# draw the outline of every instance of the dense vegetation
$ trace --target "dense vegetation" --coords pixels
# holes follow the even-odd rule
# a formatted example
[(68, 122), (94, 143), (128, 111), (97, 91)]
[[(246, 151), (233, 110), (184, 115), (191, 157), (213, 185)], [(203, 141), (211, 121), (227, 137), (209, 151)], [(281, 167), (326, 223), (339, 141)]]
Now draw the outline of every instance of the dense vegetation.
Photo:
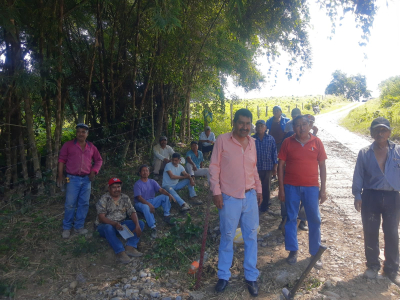
[(396, 140), (400, 139), (400, 76), (394, 76), (396, 77), (391, 77), (383, 81), (379, 84), (380, 93), (380, 97), (367, 102), (366, 104), (351, 111), (347, 117), (342, 120), (342, 124), (350, 130), (359, 132), (368, 135), (370, 134), (370, 125), (373, 119), (379, 117), (385, 117), (390, 121), (393, 128), (392, 135), (392, 139)]
[[(42, 185), (43, 181), (54, 182), (58, 153), (63, 140), (72, 134), (73, 124), (84, 121), (91, 126), (90, 138), (105, 156), (117, 157), (119, 162), (147, 147), (154, 137), (162, 133), (181, 140), (191, 139), (191, 101), (205, 101), (224, 108), (223, 88), (228, 75), (233, 76), (237, 84), (248, 90), (257, 88), (262, 81), (274, 81), (272, 66), (265, 79), (260, 73), (255, 62), (257, 55), (266, 55), (273, 66), (274, 58), (285, 52), (290, 55), (287, 72), (289, 78), (299, 76), (312, 65), (307, 32), (310, 17), (308, 2), (295, 0), (220, 0), (215, 1), (201, 0), (9, 0), (0, 2), (0, 165), (1, 194), (6, 194), (34, 180), (33, 192), (47, 188), (52, 192), (52, 185)], [(335, 2), (324, 0), (319, 1), (333, 21), (343, 12), (353, 12), (365, 40), (368, 36), (375, 14), (375, 0), (347, 0)], [(29, 194), (32, 190), (19, 190), (18, 193)]]

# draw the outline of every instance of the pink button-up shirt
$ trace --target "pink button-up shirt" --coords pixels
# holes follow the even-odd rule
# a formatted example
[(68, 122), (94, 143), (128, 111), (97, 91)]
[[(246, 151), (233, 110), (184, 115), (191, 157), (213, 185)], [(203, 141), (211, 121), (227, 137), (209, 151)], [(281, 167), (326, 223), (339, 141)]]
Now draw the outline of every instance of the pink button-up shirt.
[(219, 195), (222, 193), (235, 198), (245, 198), (245, 190), (252, 189), (256, 189), (256, 193), (262, 193), (262, 189), (256, 165), (257, 161), (256, 147), (254, 139), (248, 136), (248, 145), (245, 151), (239, 142), (233, 137), (232, 132), (230, 132), (225, 134), (219, 135), (215, 143), (210, 163), (209, 170), (211, 176), (210, 185), (213, 195)]
[[(60, 151), (58, 162), (66, 163), (66, 171), (68, 174), (81, 176), (84, 175), (89, 175), (93, 170), (97, 175), (102, 165), (103, 161), (99, 152), (97, 148), (92, 143), (87, 141), (85, 148), (83, 151), (76, 139), (64, 143)], [(92, 159), (95, 162), (92, 166)]]

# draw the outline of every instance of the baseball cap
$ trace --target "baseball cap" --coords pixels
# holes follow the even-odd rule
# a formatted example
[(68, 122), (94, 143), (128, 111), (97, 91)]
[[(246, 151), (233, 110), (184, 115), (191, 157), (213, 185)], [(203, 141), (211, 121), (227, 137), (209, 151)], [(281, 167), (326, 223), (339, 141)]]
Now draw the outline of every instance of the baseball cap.
[(390, 122), (386, 119), (383, 117), (379, 117), (375, 119), (374, 119), (371, 124), (371, 129), (373, 129), (380, 126), (384, 127), (390, 130), (393, 129), (390, 126)]
[(166, 136), (162, 136), (159, 138), (159, 142), (161, 142), (163, 140), (167, 140), (167, 137)]
[(122, 181), (118, 178), (112, 178), (108, 181), (108, 185), (111, 186), (113, 184), (118, 183), (122, 184)]
[(278, 109), (282, 112), (282, 110), (280, 106), (275, 106), (274, 105), (273, 110)]
[(255, 125), (260, 124), (266, 125), (266, 122), (263, 120), (257, 120), (257, 121)]
[(76, 129), (81, 128), (88, 130), (89, 130), (89, 126), (83, 123), (79, 123), (76, 125)]

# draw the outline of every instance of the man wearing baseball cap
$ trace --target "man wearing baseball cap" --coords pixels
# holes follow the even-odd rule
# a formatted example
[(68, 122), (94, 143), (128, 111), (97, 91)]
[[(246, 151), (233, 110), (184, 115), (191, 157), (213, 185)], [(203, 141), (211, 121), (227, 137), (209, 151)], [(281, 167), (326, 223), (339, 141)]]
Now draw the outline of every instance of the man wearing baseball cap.
[[(89, 200), (91, 192), (91, 184), (102, 165), (102, 159), (98, 150), (92, 143), (86, 140), (89, 133), (89, 127), (85, 124), (81, 123), (76, 125), (76, 139), (64, 143), (60, 151), (58, 161), (58, 169), (57, 186), (62, 187), (65, 181), (64, 170), (64, 166), (67, 174), (65, 210), (64, 216), (62, 237), (66, 239), (70, 237), (71, 228), (74, 228), (74, 231), (79, 234), (85, 234), (89, 231), (83, 227), (89, 208)], [(92, 160), (94, 163), (92, 166)]]
[(153, 166), (154, 178), (155, 180), (159, 180), (159, 176), (160, 172), (162, 174), (166, 164), (170, 162), (171, 160), (172, 155), (174, 152), (173, 148), (168, 145), (167, 144), (167, 137), (163, 136), (162, 135), (159, 139), (159, 143), (153, 147)]
[[(144, 255), (136, 249), (144, 226), (143, 221), (139, 221), (136, 214), (136, 211), (127, 195), (121, 193), (122, 181), (117, 178), (111, 178), (108, 183), (108, 192), (102, 196), (96, 205), (97, 213), (97, 217), (95, 223), (97, 230), (102, 237), (106, 238), (116, 255), (119, 262), (124, 263), (128, 263), (131, 261), (129, 257), (138, 257)], [(125, 229), (121, 226), (125, 224), (134, 235), (126, 240), (126, 247), (124, 247), (118, 236), (118, 231)], [(131, 220), (126, 220), (127, 216), (131, 218)]]
[(382, 227), (384, 235), (385, 257), (383, 269), (386, 276), (396, 285), (400, 285), (400, 276), (398, 276), (399, 262), (399, 237), (398, 232), (400, 209), (400, 146), (388, 140), (391, 134), (392, 129), (388, 120), (382, 117), (372, 120), (370, 131), (372, 137), (374, 141), (371, 145), (360, 150), (356, 164), (353, 179), (352, 192), (355, 198), (354, 203), (356, 211), (361, 212), (364, 234), (364, 238), (366, 262), (367, 269), (363, 275), (370, 279), (376, 278), (381, 267), (379, 259), (380, 252), (379, 241), (379, 230), (382, 217)]

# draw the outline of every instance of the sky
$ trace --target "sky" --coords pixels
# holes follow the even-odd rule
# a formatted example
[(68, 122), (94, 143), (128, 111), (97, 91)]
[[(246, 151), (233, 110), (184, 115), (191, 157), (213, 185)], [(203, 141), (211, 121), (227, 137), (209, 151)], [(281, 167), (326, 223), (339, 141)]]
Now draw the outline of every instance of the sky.
[[(291, 96), (320, 95), (324, 94), (325, 89), (332, 79), (331, 75), (336, 70), (340, 70), (349, 76), (359, 74), (365, 75), (367, 80), (367, 86), (374, 98), (379, 96), (378, 83), (392, 76), (400, 75), (400, 0), (378, 0), (377, 5), (379, 9), (376, 15), (367, 46), (362, 47), (358, 44), (361, 40), (361, 29), (356, 27), (353, 14), (347, 13), (342, 21), (342, 27), (337, 25), (335, 33), (330, 41), (331, 31), (331, 23), (324, 10), (320, 10), (314, 0), (310, 0), (311, 27), (309, 31), (309, 38), (312, 49), (312, 68), (307, 70), (298, 82), (295, 75), (290, 81), (285, 75), (285, 70), (287, 66), (288, 56), (283, 55), (277, 60), (281, 66), (274, 65), (278, 72), (277, 85), (267, 84), (263, 85), (261, 89), (246, 93), (242, 88), (236, 87), (231, 79), (225, 91), (227, 99), (236, 97), (244, 99), (285, 96)], [(257, 59), (261, 72), (266, 75), (269, 65), (265, 56)]]

